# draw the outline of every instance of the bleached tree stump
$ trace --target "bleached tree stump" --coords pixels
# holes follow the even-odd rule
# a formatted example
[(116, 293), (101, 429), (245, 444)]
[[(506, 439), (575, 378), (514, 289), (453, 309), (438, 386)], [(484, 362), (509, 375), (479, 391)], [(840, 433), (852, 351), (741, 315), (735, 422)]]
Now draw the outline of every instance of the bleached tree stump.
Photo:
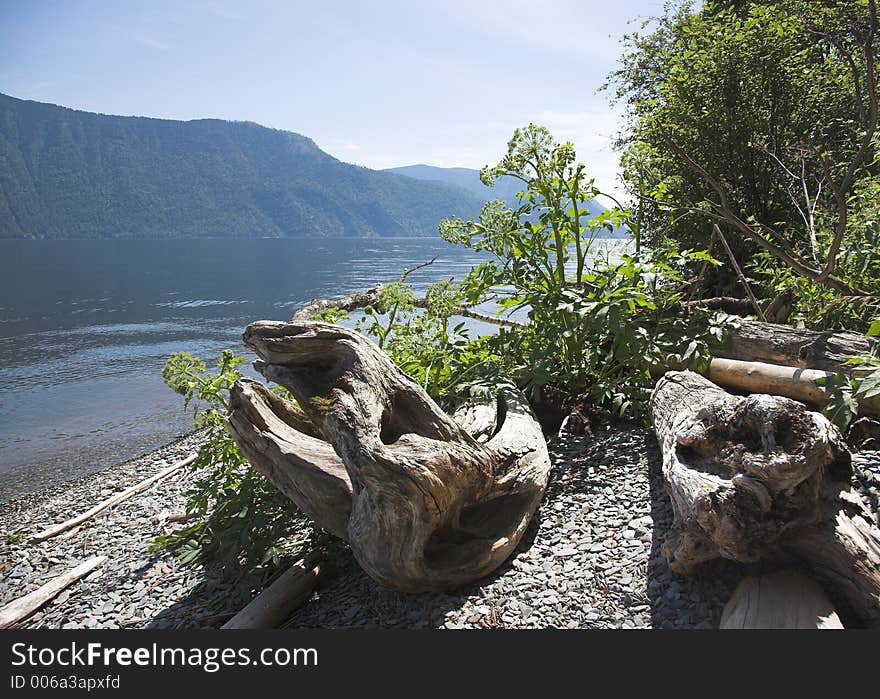
[(870, 625), (880, 625), (880, 534), (874, 513), (869, 512), (849, 483), (852, 473), (850, 455), (838, 431), (820, 414), (807, 410), (801, 403), (785, 398), (760, 394), (741, 397), (730, 395), (707, 379), (692, 372), (668, 372), (658, 383), (651, 397), (651, 413), (663, 456), (663, 474), (676, 519), (661, 549), (673, 571), (689, 575), (706, 562), (720, 557), (745, 562), (794, 554), (803, 559), (828, 588), (838, 594), (861, 620)]
[(720, 629), (842, 629), (843, 625), (833, 605), (826, 594), (816, 582), (800, 571), (785, 569), (773, 573), (757, 576), (749, 576), (740, 582), (724, 609), (720, 624)]
[(373, 343), (356, 332), (336, 325), (305, 320), (288, 322), (259, 321), (248, 326), (243, 338), (262, 360), (254, 365), (266, 378), (289, 389), (301, 409), (250, 379), (237, 382), (231, 391), (229, 430), (249, 462), (321, 526), (347, 541), (359, 563), (370, 576), (386, 587), (406, 591), (436, 590), (455, 587), (483, 577), (500, 565), (516, 547), (543, 495), (551, 466), (543, 434), (525, 399), (514, 389), (501, 391), (497, 404), (468, 406), (449, 417)]

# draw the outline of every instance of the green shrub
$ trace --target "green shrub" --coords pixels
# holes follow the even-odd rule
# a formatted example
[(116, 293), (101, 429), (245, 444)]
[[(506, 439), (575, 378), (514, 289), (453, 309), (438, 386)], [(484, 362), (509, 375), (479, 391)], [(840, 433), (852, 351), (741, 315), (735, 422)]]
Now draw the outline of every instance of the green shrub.
[(230, 350), (224, 350), (214, 370), (208, 371), (205, 362), (185, 352), (173, 353), (161, 371), (166, 384), (184, 398), (184, 406), (191, 409), (195, 426), (204, 431), (204, 439), (192, 468), (194, 477), (187, 493), (187, 513), (195, 519), (194, 523), (153, 540), (151, 552), (163, 547), (173, 548), (181, 562), (188, 564), (222, 563), (240, 574), (266, 578), (274, 572), (284, 557), (296, 551), (313, 533), (309, 522), (292, 503), (249, 466), (225, 428), (229, 389), (242, 374), (237, 368), (247, 360), (236, 355)]

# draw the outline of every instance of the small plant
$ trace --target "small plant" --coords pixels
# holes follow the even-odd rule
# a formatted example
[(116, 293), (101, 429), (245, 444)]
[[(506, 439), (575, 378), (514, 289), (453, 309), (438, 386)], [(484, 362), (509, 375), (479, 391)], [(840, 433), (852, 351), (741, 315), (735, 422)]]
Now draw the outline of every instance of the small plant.
[(214, 370), (208, 371), (204, 361), (185, 352), (173, 353), (161, 371), (166, 384), (183, 397), (185, 408), (191, 408), (195, 426), (205, 431), (205, 439), (191, 468), (195, 475), (192, 486), (186, 493), (188, 514), (195, 516), (195, 523), (169, 534), (157, 537), (151, 545), (151, 552), (165, 546), (174, 549), (181, 562), (188, 564), (219, 562), (239, 569), (242, 574), (265, 578), (277, 568), (282, 558), (311, 535), (309, 522), (290, 501), (250, 467), (225, 429), (230, 386), (243, 375), (237, 368), (247, 360), (236, 355), (230, 350), (224, 350)]

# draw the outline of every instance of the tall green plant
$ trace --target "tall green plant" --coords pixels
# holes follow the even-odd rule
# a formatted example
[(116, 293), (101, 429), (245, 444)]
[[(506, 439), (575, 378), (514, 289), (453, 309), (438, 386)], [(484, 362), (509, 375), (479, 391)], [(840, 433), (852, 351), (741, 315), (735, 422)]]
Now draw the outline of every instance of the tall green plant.
[(282, 559), (304, 543), (312, 532), (308, 521), (289, 500), (250, 467), (225, 428), (230, 386), (243, 375), (238, 369), (246, 360), (224, 349), (214, 370), (208, 370), (204, 361), (186, 352), (176, 352), (169, 357), (162, 372), (166, 385), (183, 397), (185, 408), (191, 409), (195, 427), (204, 431), (196, 459), (191, 468), (194, 476), (190, 488), (186, 491), (187, 513), (195, 522), (170, 534), (156, 537), (150, 550), (166, 547), (174, 549), (182, 563), (190, 564), (221, 562), (239, 574), (263, 578), (273, 573)]
[(516, 210), (499, 201), (487, 202), (478, 220), (446, 219), (439, 226), (442, 238), (492, 255), (493, 259), (474, 268), (462, 284), (461, 296), (471, 303), (495, 302), (507, 314), (527, 308), (530, 322), (507, 331), (492, 345), (500, 365), (522, 386), (533, 391), (548, 383), (574, 395), (585, 393), (623, 413), (642, 411), (651, 380), (651, 367), (662, 363), (666, 354), (677, 354), (685, 364), (696, 366), (707, 353), (707, 341), (727, 320), (697, 313), (680, 318), (678, 305), (690, 264), (715, 261), (704, 253), (689, 252), (680, 255), (664, 248), (653, 254), (643, 251), (636, 257), (624, 255), (619, 261), (609, 261), (595, 255), (594, 242), (605, 226), (631, 223), (630, 212), (617, 207), (592, 220), (586, 216), (582, 203), (601, 194), (576, 158), (572, 143), (557, 143), (546, 128), (533, 125), (516, 130), (500, 163), (481, 172), (486, 185), (499, 176), (517, 177), (523, 184)]

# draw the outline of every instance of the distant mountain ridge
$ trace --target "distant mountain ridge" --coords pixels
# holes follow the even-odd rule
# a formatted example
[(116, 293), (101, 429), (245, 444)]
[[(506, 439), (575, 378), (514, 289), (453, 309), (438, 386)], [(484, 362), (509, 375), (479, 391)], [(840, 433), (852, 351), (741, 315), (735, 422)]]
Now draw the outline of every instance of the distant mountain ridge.
[(0, 95), (0, 238), (111, 238), (435, 236), (440, 219), (451, 214), (469, 218), (477, 213), (482, 201), (472, 193), (447, 184), (426, 181), (347, 164), (324, 152), (308, 137), (255, 124), (211, 119), (181, 121), (97, 114)]
[[(507, 202), (512, 207), (516, 205), (516, 195), (523, 187), (523, 182), (512, 177), (498, 178), (492, 187), (485, 186), (480, 179), (480, 170), (456, 167), (446, 168), (419, 164), (407, 166), (389, 168), (385, 171), (427, 181), (431, 181), (458, 187), (486, 201), (492, 199), (500, 199)], [(605, 207), (594, 199), (583, 203), (591, 216), (595, 216), (605, 211)], [(612, 233), (608, 233), (606, 237), (629, 238), (629, 230), (617, 229)]]
[(511, 177), (498, 178), (493, 187), (486, 187), (480, 179), (480, 171), (475, 169), (459, 167), (439, 167), (420, 164), (407, 166), (389, 168), (384, 171), (406, 176), (425, 181), (432, 181), (459, 187), (485, 200), (494, 199), (500, 199), (512, 204), (516, 199), (516, 195), (523, 187), (523, 183), (515, 178)]

